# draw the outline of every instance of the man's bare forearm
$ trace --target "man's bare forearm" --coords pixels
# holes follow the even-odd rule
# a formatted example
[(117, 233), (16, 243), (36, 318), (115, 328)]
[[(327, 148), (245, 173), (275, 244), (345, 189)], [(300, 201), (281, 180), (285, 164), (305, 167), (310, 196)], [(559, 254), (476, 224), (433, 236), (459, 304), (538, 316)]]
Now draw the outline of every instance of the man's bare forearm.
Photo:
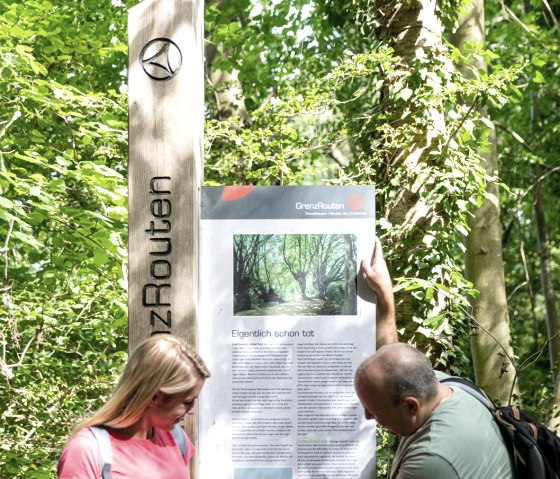
[(386, 344), (398, 342), (395, 314), (395, 307), (393, 295), (391, 290), (390, 298), (377, 294), (376, 321), (376, 347), (377, 349)]
[(368, 285), (376, 294), (377, 299), (376, 314), (376, 349), (386, 344), (398, 342), (395, 314), (395, 308), (394, 297), (392, 287), (392, 282), (383, 254), (380, 241), (376, 237), (374, 251), (370, 262), (363, 260), (361, 266), (362, 271)]

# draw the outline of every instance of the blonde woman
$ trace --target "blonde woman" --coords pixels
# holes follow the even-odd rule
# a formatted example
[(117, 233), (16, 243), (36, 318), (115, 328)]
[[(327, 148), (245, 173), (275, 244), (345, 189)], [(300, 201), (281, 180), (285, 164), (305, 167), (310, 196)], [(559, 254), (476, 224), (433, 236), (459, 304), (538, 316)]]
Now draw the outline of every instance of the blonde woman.
[(195, 449), (185, 434), (187, 448), (183, 458), (171, 432), (185, 414), (193, 414), (195, 403), (203, 387), (205, 380), (210, 374), (203, 361), (194, 350), (178, 338), (168, 334), (157, 334), (140, 343), (131, 355), (126, 365), (122, 376), (112, 396), (94, 415), (80, 424), (74, 431), (64, 449), (58, 462), (57, 473), (59, 479), (98, 479), (102, 476), (99, 444), (90, 427), (101, 426), (108, 431), (112, 453), (111, 478), (115, 479), (170, 478), (190, 479), (188, 465)]

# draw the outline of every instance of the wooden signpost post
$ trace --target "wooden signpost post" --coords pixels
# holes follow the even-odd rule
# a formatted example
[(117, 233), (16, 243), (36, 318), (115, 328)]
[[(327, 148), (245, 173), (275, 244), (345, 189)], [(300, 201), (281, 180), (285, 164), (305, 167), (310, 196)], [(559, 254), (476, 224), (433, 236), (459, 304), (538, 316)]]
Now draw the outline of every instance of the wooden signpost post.
[[(154, 332), (170, 332), (196, 347), (197, 337), (198, 287), (198, 219), (199, 191), (202, 175), (203, 103), (203, 2), (199, 0), (146, 0), (129, 11), (129, 233), (129, 350)], [(196, 442), (196, 429), (193, 424), (188, 424), (190, 438)]]
[(168, 331), (185, 339), (190, 343), (196, 343), (195, 321), (197, 316), (198, 286), (197, 268), (198, 256), (198, 197), (202, 174), (203, 99), (203, 58), (202, 7), (197, 0), (147, 0), (130, 10), (129, 17), (129, 341), (130, 349), (155, 331)]

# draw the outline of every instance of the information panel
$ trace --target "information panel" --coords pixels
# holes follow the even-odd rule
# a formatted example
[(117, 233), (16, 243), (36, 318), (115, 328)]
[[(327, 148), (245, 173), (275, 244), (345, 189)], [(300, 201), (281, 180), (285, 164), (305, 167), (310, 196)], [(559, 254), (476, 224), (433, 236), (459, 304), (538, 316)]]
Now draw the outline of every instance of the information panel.
[(374, 243), (374, 186), (310, 186), (264, 187), (239, 186), (235, 187), (203, 187), (201, 193), (199, 351), (212, 372), (200, 399), (200, 437), (198, 453), (200, 476), (224, 479), (365, 479), (374, 477), (375, 434), (373, 423), (364, 421), (363, 411), (353, 389), (353, 375), (357, 366), (375, 348), (375, 307), (370, 290), (357, 273), (361, 259), (371, 257)]

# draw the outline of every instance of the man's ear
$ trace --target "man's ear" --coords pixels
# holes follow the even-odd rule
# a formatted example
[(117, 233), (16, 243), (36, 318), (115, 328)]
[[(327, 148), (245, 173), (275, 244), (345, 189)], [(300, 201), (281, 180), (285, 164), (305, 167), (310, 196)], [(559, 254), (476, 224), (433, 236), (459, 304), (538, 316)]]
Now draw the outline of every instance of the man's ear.
[(414, 397), (410, 396), (406, 397), (405, 396), (404, 402), (407, 411), (410, 416), (413, 417), (417, 415), (419, 410), (420, 406), (418, 399)]

